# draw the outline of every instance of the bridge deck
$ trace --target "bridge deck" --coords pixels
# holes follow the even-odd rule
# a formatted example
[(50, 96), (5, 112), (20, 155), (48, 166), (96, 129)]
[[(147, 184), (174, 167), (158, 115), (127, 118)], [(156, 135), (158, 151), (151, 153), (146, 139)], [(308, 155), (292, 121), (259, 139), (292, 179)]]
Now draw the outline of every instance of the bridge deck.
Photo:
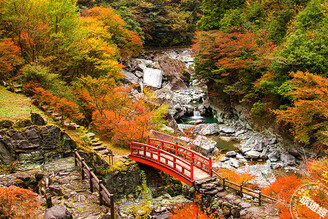
[[(194, 166), (193, 168), (194, 174), (194, 180), (200, 180), (205, 178), (210, 177), (210, 175), (204, 171)], [(162, 154), (160, 158), (160, 162), (163, 163), (165, 163), (167, 159), (167, 165), (171, 166), (173, 169), (173, 162), (170, 160), (169, 159), (170, 157)], [(157, 160), (158, 158), (158, 156), (154, 154), (153, 153), (153, 158), (151, 158), (151, 154), (150, 152), (146, 152), (146, 157), (153, 160)], [(180, 171), (182, 171), (182, 169), (179, 165), (183, 166), (186, 168), (187, 168), (187, 166), (186, 164), (181, 162), (179, 160), (175, 161), (180, 164), (177, 166), (175, 167)], [(139, 152), (140, 156), (144, 157), (144, 153), (140, 151)], [(188, 176), (190, 176), (190, 173), (186, 172), (185, 174)]]
[(211, 159), (188, 148), (180, 146), (176, 143), (167, 142), (162, 140), (150, 138), (148, 136), (147, 144), (131, 141), (130, 147), (131, 151), (130, 158), (138, 162), (146, 164), (154, 167), (163, 171), (184, 182), (189, 185), (193, 185), (194, 180), (201, 180), (210, 176), (211, 174)]

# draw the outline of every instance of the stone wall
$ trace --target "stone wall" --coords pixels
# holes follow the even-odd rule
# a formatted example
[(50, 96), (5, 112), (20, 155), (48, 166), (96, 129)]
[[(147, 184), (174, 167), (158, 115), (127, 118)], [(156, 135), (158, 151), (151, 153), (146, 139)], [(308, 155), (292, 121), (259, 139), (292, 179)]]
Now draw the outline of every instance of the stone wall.
[(46, 126), (30, 126), (25, 128), (19, 129), (12, 129), (12, 128), (0, 130), (0, 164), (8, 164), (13, 161), (19, 161), (25, 164), (28, 163), (39, 163), (48, 162), (63, 157), (68, 156), (71, 152), (76, 146), (75, 142), (64, 132), (56, 126), (52, 125), (48, 125)]

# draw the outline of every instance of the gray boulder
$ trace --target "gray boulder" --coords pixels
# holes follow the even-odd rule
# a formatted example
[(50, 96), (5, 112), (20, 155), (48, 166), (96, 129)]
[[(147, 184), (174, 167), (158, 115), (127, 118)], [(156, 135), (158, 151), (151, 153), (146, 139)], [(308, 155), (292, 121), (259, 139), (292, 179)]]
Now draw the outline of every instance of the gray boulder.
[(44, 215), (44, 219), (73, 219), (72, 214), (65, 206), (61, 205), (55, 205), (47, 210)]
[(128, 72), (123, 70), (122, 72), (125, 80), (126, 81), (132, 84), (138, 84), (138, 83), (139, 80), (137, 76), (130, 72)]
[(56, 126), (52, 125), (48, 125), (48, 126), (42, 128), (40, 132), (42, 148), (45, 150), (52, 150), (56, 149), (58, 142), (58, 141), (60, 138), (60, 134), (61, 130)]
[(226, 134), (231, 134), (235, 133), (235, 130), (232, 128), (221, 127), (220, 130), (222, 132)]
[(281, 154), (281, 160), (284, 164), (286, 166), (292, 166), (296, 165), (296, 159), (293, 155), (287, 154)]
[(203, 125), (201, 130), (200, 130), (199, 134), (204, 135), (212, 135), (216, 134), (220, 132), (220, 127), (217, 123), (214, 123), (210, 124), (205, 124)]
[(252, 150), (245, 153), (245, 154), (247, 158), (255, 159), (259, 158), (261, 154), (260, 153), (260, 152)]
[(31, 113), (31, 120), (33, 124), (37, 125), (42, 126), (47, 124), (47, 122), (40, 114), (36, 113)]
[(268, 159), (273, 162), (277, 162), (279, 160), (280, 156), (279, 152), (278, 151), (274, 151), (268, 154)]
[(217, 144), (214, 140), (206, 138), (207, 137), (203, 136), (198, 135), (194, 141), (192, 143), (201, 149), (201, 153), (205, 155), (206, 156), (210, 154), (214, 149), (215, 147), (216, 149), (216, 144)]
[(225, 156), (230, 157), (234, 157), (238, 154), (234, 151), (228, 151)]

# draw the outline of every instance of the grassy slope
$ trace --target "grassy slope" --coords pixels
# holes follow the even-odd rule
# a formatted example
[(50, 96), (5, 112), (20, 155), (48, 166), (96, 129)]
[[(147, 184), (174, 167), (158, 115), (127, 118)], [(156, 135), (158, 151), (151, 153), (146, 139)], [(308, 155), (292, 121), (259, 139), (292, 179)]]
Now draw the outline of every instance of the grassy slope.
[(5, 119), (16, 120), (26, 118), (30, 118), (30, 114), (31, 108), (33, 113), (38, 113), (47, 118), (43, 112), (33, 105), (31, 103), (30, 98), (27, 97), (22, 94), (16, 94), (6, 90), (3, 86), (0, 86), (0, 121), (1, 119)]
[[(30, 118), (30, 111), (32, 108), (32, 112), (41, 114), (45, 118), (46, 118), (49, 123), (53, 123), (56, 125), (61, 126), (55, 122), (51, 119), (42, 111), (33, 105), (31, 103), (30, 99), (22, 94), (16, 94), (6, 90), (3, 86), (0, 86), (0, 120), (5, 119), (16, 120), (26, 118)], [(109, 145), (109, 147), (113, 152), (117, 156), (113, 159), (119, 159), (123, 155), (129, 154), (130, 151), (127, 149), (115, 146), (112, 146), (110, 142), (104, 139), (100, 139), (107, 145)], [(63, 127), (60, 127), (67, 133), (78, 143), (83, 145), (83, 140), (82, 142), (81, 136), (83, 136), (79, 131), (75, 131), (69, 130)]]

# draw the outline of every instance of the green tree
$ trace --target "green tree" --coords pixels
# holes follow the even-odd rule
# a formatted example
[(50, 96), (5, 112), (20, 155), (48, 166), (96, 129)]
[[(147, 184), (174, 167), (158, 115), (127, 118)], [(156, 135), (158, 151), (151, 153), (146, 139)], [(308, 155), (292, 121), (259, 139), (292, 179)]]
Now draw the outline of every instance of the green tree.
[(220, 27), (220, 21), (228, 10), (230, 9), (234, 9), (241, 8), (244, 4), (245, 0), (234, 0), (230, 1), (226, 0), (203, 0), (203, 8), (204, 8), (202, 17), (197, 24), (198, 28), (205, 31), (219, 29)]

